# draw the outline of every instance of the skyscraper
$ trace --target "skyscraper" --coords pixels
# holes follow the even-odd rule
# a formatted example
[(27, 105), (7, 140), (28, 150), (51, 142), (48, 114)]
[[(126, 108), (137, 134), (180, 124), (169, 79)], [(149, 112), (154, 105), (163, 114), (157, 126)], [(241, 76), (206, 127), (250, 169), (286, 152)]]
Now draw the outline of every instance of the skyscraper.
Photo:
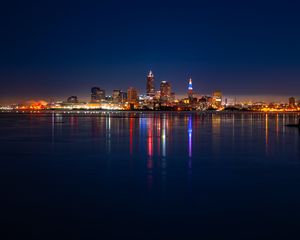
[(169, 101), (171, 98), (171, 87), (170, 83), (166, 81), (162, 81), (160, 85), (160, 97), (161, 101)]
[(138, 97), (137, 90), (135, 88), (131, 87), (129, 87), (127, 93), (127, 101), (130, 103), (136, 103), (138, 101)]
[(150, 71), (147, 77), (146, 92), (147, 96), (153, 97), (154, 95), (155, 97), (155, 89), (154, 80), (154, 76), (151, 70)]
[(192, 84), (192, 80), (190, 77), (188, 87), (188, 98), (191, 99), (193, 98), (193, 89)]
[(121, 91), (120, 94), (120, 101), (123, 103), (127, 101), (127, 92)]
[(121, 90), (119, 90), (115, 89), (114, 91), (113, 89), (112, 98), (114, 103), (117, 103), (121, 101), (121, 97), (120, 93), (121, 95)]
[(104, 99), (105, 99), (105, 90), (102, 89), (98, 87), (93, 87), (91, 90), (91, 102), (93, 103), (97, 103)]

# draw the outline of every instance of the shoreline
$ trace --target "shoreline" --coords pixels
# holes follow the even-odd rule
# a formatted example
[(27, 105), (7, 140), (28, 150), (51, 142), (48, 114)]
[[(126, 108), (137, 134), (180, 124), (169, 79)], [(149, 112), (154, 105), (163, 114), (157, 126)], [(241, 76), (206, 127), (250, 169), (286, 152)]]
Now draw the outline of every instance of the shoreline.
[(300, 111), (260, 111), (246, 110), (248, 111), (242, 110), (229, 110), (213, 111), (209, 110), (203, 111), (196, 110), (184, 111), (176, 111), (172, 110), (168, 111), (158, 110), (106, 110), (84, 110), (80, 109), (76, 110), (72, 109), (74, 110), (0, 110), (0, 114), (56, 114), (73, 114), (84, 115), (107, 114), (120, 114), (124, 113), (145, 114), (158, 114), (162, 113), (164, 114), (168, 113), (175, 114), (181, 114), (181, 113), (185, 114), (189, 113), (196, 114), (194, 113), (201, 114), (230, 114), (230, 113), (234, 114), (241, 113), (245, 114), (249, 113), (254, 114), (252, 113), (263, 114), (300, 114)]

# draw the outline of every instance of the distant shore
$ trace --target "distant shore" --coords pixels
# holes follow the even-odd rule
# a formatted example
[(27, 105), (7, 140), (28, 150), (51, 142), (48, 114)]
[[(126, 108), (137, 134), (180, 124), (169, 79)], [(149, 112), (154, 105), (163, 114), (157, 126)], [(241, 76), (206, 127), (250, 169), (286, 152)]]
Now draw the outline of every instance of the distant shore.
[(90, 110), (83, 109), (61, 110), (63, 109), (50, 110), (47, 109), (43, 110), (0, 110), (0, 114), (5, 114), (9, 113), (16, 114), (51, 114), (55, 113), (60, 114), (67, 114), (90, 115), (99, 114), (120, 113), (174, 113), (178, 114), (183, 113), (188, 113), (211, 114), (216, 114), (241, 113), (252, 113), (279, 114), (300, 114), (300, 111), (265, 111), (243, 110), (206, 110), (202, 111), (198, 110), (182, 111), (167, 110), (169, 111), (161, 110), (112, 110), (88, 109)]

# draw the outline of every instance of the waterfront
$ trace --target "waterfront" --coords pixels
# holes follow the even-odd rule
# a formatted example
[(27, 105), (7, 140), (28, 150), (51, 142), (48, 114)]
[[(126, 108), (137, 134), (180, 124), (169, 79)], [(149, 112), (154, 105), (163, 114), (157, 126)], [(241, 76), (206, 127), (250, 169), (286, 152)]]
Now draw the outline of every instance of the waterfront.
[(53, 238), (58, 234), (81, 239), (99, 238), (110, 239), (169, 239), (178, 237), (182, 239), (198, 238), (215, 239), (266, 239), (296, 235), (300, 213), (300, 133), (298, 128), (287, 128), (285, 124), (297, 122), (298, 114), (232, 113), (188, 113), (164, 112), (160, 113), (118, 112), (104, 112), (92, 116), (56, 113), (52, 114), (0, 114), (0, 136), (1, 152), (0, 171), (2, 194), (1, 203), (2, 225), (14, 226), (12, 233), (21, 233), (32, 237)]

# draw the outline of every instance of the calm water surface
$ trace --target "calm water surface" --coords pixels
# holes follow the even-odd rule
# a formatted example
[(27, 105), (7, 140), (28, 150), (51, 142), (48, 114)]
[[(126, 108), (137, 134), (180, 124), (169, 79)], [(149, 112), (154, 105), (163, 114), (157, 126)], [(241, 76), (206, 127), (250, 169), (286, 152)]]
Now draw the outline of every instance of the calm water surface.
[(12, 239), (16, 233), (32, 239), (55, 239), (62, 237), (69, 239), (279, 239), (300, 239), (299, 227), (300, 221), (300, 135), (298, 128), (287, 128), (284, 124), (297, 122), (297, 114), (219, 113), (212, 114), (184, 113), (103, 113), (94, 116), (59, 114), (0, 114), (0, 135), (1, 225), (3, 230), (10, 233)]

